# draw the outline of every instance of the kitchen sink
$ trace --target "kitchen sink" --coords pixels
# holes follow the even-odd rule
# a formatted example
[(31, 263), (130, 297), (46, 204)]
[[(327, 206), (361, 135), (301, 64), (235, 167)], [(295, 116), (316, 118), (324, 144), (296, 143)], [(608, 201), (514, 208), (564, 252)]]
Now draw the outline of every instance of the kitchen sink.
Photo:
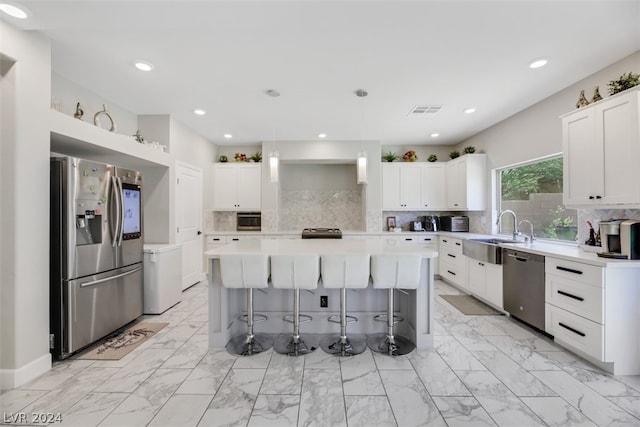
[(522, 241), (510, 239), (494, 238), (477, 238), (473, 239), (467, 239), (463, 241), (463, 254), (479, 261), (495, 264), (502, 264), (502, 249), (499, 244), (510, 243), (525, 243)]

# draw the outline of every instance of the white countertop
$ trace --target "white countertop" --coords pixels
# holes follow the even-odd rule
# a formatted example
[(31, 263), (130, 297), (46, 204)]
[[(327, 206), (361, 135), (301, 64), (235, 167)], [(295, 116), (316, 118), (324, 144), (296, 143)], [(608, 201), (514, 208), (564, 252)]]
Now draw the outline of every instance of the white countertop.
[(209, 258), (217, 258), (223, 254), (243, 254), (258, 253), (270, 255), (277, 254), (334, 254), (338, 253), (347, 254), (373, 254), (388, 253), (415, 254), (427, 258), (434, 258), (438, 257), (438, 252), (414, 244), (400, 241), (392, 241), (381, 239), (260, 239), (235, 242), (208, 250), (204, 254)]

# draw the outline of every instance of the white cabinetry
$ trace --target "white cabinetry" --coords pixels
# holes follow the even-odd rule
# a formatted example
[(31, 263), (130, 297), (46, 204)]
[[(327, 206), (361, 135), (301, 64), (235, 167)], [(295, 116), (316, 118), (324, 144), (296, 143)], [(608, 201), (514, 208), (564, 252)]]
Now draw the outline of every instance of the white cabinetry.
[(486, 202), (486, 154), (467, 154), (447, 163), (446, 170), (447, 208), (458, 211), (461, 210), (484, 210)]
[(422, 169), (421, 165), (416, 163), (382, 163), (382, 192), (383, 210), (418, 210), (421, 206), (421, 191)]
[(639, 90), (631, 90), (598, 102), (593, 105), (562, 116), (564, 167), (564, 204), (571, 206), (605, 206), (640, 205), (640, 188), (637, 184), (638, 174), (637, 160), (640, 156), (640, 125)]
[(447, 236), (439, 236), (439, 275), (448, 281), (462, 288), (467, 289), (466, 270), (466, 258), (462, 252), (462, 239), (454, 238)]
[(484, 300), (501, 309), (503, 308), (503, 291), (502, 266), (477, 260), (467, 257), (467, 290), (476, 296)]
[(421, 204), (422, 210), (446, 210), (447, 208), (446, 186), (445, 182), (446, 170), (446, 163), (424, 163), (422, 166), (422, 191)]
[(242, 163), (238, 164), (228, 163), (214, 163), (213, 182), (214, 193), (213, 197), (214, 203), (213, 210), (224, 211), (240, 211), (261, 210), (261, 164)]
[(587, 358), (601, 367), (617, 375), (640, 375), (640, 313), (638, 309), (640, 305), (640, 289), (637, 285), (638, 268), (629, 268), (601, 267), (547, 256), (545, 260), (545, 329), (560, 344)]

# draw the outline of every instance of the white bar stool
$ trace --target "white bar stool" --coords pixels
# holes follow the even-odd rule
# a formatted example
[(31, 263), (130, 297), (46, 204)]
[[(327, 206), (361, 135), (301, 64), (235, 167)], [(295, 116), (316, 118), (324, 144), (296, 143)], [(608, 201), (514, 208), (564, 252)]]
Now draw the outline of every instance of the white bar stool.
[(368, 286), (370, 274), (370, 255), (347, 255), (337, 254), (335, 255), (321, 255), (321, 275), (324, 288), (333, 289), (340, 288), (340, 315), (330, 316), (328, 320), (335, 323), (340, 323), (340, 334), (333, 334), (324, 338), (320, 344), (322, 349), (327, 353), (342, 356), (350, 356), (362, 353), (366, 348), (366, 342), (364, 338), (356, 335), (347, 338), (346, 332), (347, 324), (358, 320), (357, 317), (346, 315), (346, 289), (363, 289)]
[(371, 275), (374, 289), (388, 289), (388, 299), (387, 314), (374, 316), (375, 320), (387, 322), (387, 333), (372, 334), (367, 337), (367, 344), (372, 351), (388, 354), (394, 356), (407, 354), (415, 349), (415, 343), (404, 337), (394, 335), (394, 323), (405, 320), (398, 316), (394, 316), (394, 289), (417, 289), (420, 281), (421, 256), (408, 254), (404, 255), (371, 255)]
[(240, 319), (247, 322), (247, 333), (233, 338), (225, 345), (230, 354), (247, 356), (258, 354), (272, 347), (273, 339), (261, 334), (254, 334), (253, 326), (256, 321), (266, 321), (267, 316), (260, 314), (254, 314), (253, 305), (253, 288), (267, 288), (269, 275), (269, 256), (259, 254), (247, 254), (245, 255), (220, 255), (220, 269), (222, 285), (227, 288), (245, 288), (247, 292), (247, 314), (240, 316)]
[(316, 289), (320, 275), (320, 260), (318, 255), (274, 255), (270, 257), (272, 287), (279, 289), (293, 289), (293, 315), (283, 316), (283, 320), (293, 322), (293, 334), (281, 334), (277, 339), (274, 345), (274, 350), (279, 353), (294, 356), (309, 354), (317, 348), (317, 342), (312, 336), (300, 334), (300, 323), (312, 320), (310, 316), (300, 314), (300, 289)]

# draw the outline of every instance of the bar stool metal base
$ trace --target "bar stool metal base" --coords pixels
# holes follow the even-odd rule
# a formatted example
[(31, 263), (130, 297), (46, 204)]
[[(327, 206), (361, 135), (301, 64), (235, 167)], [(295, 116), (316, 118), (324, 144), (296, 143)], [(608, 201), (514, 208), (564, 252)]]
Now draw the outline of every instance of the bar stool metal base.
[(249, 356), (259, 354), (271, 348), (274, 344), (272, 339), (261, 334), (256, 334), (251, 338), (247, 335), (236, 336), (229, 341), (226, 346), (227, 351), (231, 354), (239, 356)]
[(363, 353), (366, 349), (367, 345), (364, 337), (355, 335), (351, 335), (347, 337), (342, 337), (338, 334), (334, 334), (328, 336), (321, 340), (320, 346), (324, 352), (338, 356), (348, 357)]
[(305, 334), (300, 334), (297, 340), (294, 340), (294, 335), (290, 334), (281, 334), (276, 340), (274, 344), (274, 349), (277, 353), (292, 356), (298, 356), (308, 354), (314, 351), (318, 348), (318, 340), (312, 336)]
[(390, 340), (388, 333), (379, 333), (377, 334), (372, 334), (367, 336), (367, 346), (373, 351), (380, 353), (384, 353), (393, 356), (399, 356), (411, 353), (416, 347), (415, 343), (404, 337), (396, 335), (392, 336)]

